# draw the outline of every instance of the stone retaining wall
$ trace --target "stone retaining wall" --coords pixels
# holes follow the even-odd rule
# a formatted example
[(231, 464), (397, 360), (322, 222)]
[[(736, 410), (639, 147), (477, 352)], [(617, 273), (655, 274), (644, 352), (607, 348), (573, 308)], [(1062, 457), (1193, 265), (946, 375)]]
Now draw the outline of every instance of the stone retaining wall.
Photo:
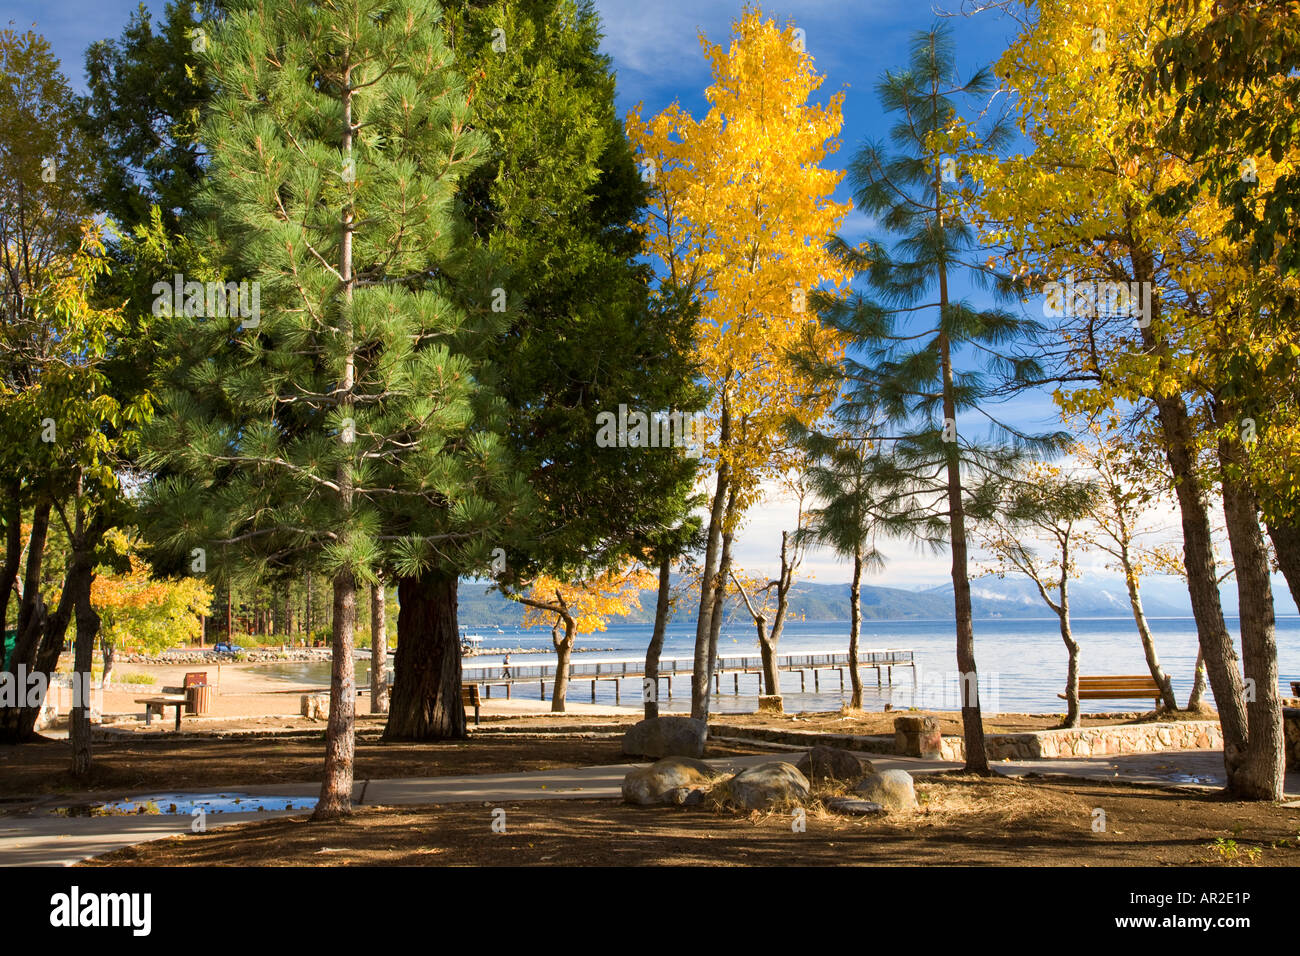
[(1283, 718), (1286, 760), (1286, 770), (1291, 771), (1300, 771), (1300, 708), (1284, 707), (1283, 712)]
[[(1194, 749), (1222, 749), (1222, 734), (1217, 720), (1204, 720), (1101, 726), (986, 735), (986, 752), (990, 760), (1050, 759)], [(895, 737), (820, 733), (811, 731), (783, 730), (710, 723), (710, 735), (811, 747), (820, 745), (880, 754), (897, 754)], [(961, 737), (944, 736), (939, 759), (956, 762), (965, 760), (964, 741)], [(1300, 758), (1300, 710), (1296, 710), (1295, 726), (1296, 755)], [(1292, 738), (1288, 736), (1288, 753), (1292, 753)]]
[[(1068, 729), (1055, 729), (1022, 733), (986, 735), (985, 750), (990, 760), (1051, 759), (1197, 749), (1213, 750), (1222, 748), (1222, 731), (1217, 721), (1205, 720), (1102, 726)], [(943, 760), (961, 761), (965, 758), (964, 740), (959, 737), (944, 737), (942, 744)]]

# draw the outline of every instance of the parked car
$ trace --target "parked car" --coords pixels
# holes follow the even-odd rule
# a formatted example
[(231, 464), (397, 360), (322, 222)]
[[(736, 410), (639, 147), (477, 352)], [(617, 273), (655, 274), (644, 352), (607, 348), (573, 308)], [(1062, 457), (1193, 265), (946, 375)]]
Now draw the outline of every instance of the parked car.
[(220, 642), (215, 645), (215, 651), (218, 653), (236, 653), (241, 652), (245, 649), (241, 646), (226, 642)]

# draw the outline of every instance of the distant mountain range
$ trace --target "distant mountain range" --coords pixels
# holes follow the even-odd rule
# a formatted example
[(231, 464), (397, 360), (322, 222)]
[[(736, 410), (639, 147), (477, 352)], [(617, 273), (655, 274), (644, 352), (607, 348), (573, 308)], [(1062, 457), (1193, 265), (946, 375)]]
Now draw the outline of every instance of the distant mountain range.
[[(951, 583), (918, 590), (862, 585), (861, 605), (863, 620), (946, 620), (954, 617)], [(972, 606), (976, 619), (1051, 617), (1052, 613), (1029, 580), (1017, 577), (998, 578), (990, 576), (972, 579)], [(459, 621), (468, 627), (511, 626), (520, 624), (523, 608), (476, 580), (463, 580), (459, 592)], [(849, 617), (849, 584), (798, 583), (790, 595), (792, 619), (810, 621), (847, 621)], [(1132, 614), (1122, 579), (1090, 577), (1071, 584), (1071, 615), (1078, 617), (1112, 617)], [(1191, 609), (1186, 587), (1179, 578), (1153, 577), (1143, 580), (1142, 595), (1145, 610), (1150, 617), (1190, 617)], [(649, 589), (641, 594), (641, 608), (621, 620), (629, 623), (652, 623), (656, 593)], [(1275, 607), (1279, 615), (1295, 615), (1297, 608), (1284, 584), (1274, 584)], [(679, 599), (674, 621), (692, 620), (699, 598), (687, 596)], [(1225, 613), (1232, 615), (1238, 610), (1236, 590), (1230, 583), (1221, 590)]]

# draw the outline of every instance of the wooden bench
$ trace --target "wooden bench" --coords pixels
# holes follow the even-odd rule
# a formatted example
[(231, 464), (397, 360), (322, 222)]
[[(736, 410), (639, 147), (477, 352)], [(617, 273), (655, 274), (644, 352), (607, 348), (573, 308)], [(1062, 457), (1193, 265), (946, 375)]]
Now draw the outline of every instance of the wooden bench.
[[(1114, 699), (1149, 698), (1154, 700), (1154, 709), (1159, 710), (1162, 697), (1162, 690), (1148, 673), (1148, 675), (1107, 675), (1079, 676), (1079, 700), (1094, 699)], [(1057, 694), (1059, 698), (1066, 699), (1066, 694)]]
[(479, 685), (475, 683), (463, 683), (461, 689), (461, 695), (462, 703), (466, 710), (472, 705), (474, 713), (474, 722), (476, 726), (480, 724), (480, 708), (481, 702), (479, 689)]
[(165, 713), (165, 708), (169, 706), (174, 707), (176, 712), (175, 723), (175, 729), (179, 732), (181, 725), (181, 708), (187, 704), (188, 698), (184, 696), (155, 696), (157, 697), (139, 698), (135, 699), (135, 703), (142, 703), (146, 705), (146, 726), (150, 726), (152, 717), (156, 712), (161, 718)]

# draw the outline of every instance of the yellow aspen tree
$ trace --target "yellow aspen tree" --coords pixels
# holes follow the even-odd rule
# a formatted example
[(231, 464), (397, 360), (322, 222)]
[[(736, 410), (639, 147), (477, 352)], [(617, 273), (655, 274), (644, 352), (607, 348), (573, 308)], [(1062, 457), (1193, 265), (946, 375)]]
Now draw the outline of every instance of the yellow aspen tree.
[(566, 580), (549, 575), (539, 575), (527, 588), (526, 593), (514, 594), (513, 598), (526, 607), (523, 622), (525, 627), (550, 626), (557, 655), (557, 670), (552, 699), (552, 712), (563, 713), (565, 708), (570, 659), (577, 635), (595, 633), (606, 629), (610, 617), (621, 617), (640, 608), (640, 591), (656, 586), (657, 576), (633, 561), (620, 568)]
[[(1242, 415), (1253, 397), (1225, 374), (1228, 363), (1240, 363), (1242, 342), (1275, 354), (1255, 356), (1261, 368), (1274, 366), (1279, 343), (1253, 337), (1262, 324), (1247, 306), (1257, 293), (1245, 249), (1223, 237), (1228, 210), (1206, 195), (1178, 217), (1163, 216), (1150, 198), (1191, 179), (1192, 167), (1161, 145), (1156, 131), (1173, 116), (1175, 97), (1157, 93), (1138, 101), (1127, 95), (1126, 76), (1143, 72), (1160, 38), (1205, 16), (1208, 1), (1173, 15), (1156, 0), (1120, 0), (1083, 4), (1046, 0), (995, 68), (1019, 106), (1021, 130), (1035, 147), (1029, 155), (973, 161), (972, 172), (982, 181), (976, 219), (986, 240), (1001, 247), (1005, 264), (1044, 283), (1043, 314), (1053, 320), (1061, 335), (1059, 378), (1072, 386), (1057, 393), (1066, 413), (1104, 414), (1115, 408), (1131, 410), (1130, 428), (1140, 430), (1154, 418), (1180, 509), (1187, 579), (1205, 662), (1223, 725), (1228, 789), (1243, 798), (1276, 799), (1281, 795), (1282, 759), (1276, 647), (1267, 553), (1258, 519), (1258, 499), (1247, 474), (1249, 448)], [(1215, 575), (1209, 502), (1216, 485), (1221, 491), (1243, 610), (1241, 663), (1225, 623)], [(1266, 157), (1250, 169), (1263, 182), (1277, 175), (1279, 164)]]
[(805, 370), (800, 355), (832, 362), (844, 348), (840, 335), (822, 326), (809, 304), (815, 290), (837, 290), (849, 280), (848, 270), (828, 251), (828, 242), (852, 206), (832, 198), (843, 174), (822, 165), (838, 148), (843, 94), (832, 95), (824, 105), (810, 101), (825, 79), (816, 72), (804, 33), (789, 22), (783, 28), (750, 6), (734, 24), (729, 46), (699, 38), (712, 70), (708, 113), (697, 121), (676, 102), (648, 121), (634, 108), (626, 125), (651, 191), (650, 214), (644, 226), (645, 251), (657, 261), (664, 285), (686, 292), (699, 305), (695, 359), (711, 397), (704, 432), (699, 438), (712, 483), (694, 659), (692, 717), (705, 718), (734, 532), (744, 513), (760, 496), (763, 481), (783, 475), (790, 464), (784, 426), (791, 419), (811, 424), (829, 409), (834, 389)]

